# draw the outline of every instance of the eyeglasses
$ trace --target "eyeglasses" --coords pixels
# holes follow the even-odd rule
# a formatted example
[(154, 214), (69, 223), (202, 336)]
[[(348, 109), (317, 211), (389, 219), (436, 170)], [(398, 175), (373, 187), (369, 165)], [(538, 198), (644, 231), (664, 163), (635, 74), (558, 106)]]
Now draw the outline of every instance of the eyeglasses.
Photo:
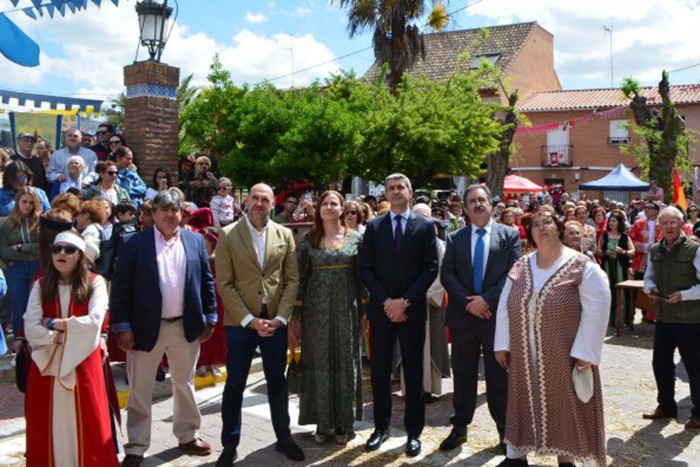
[(21, 181), (26, 181), (28, 180), (28, 176), (24, 175), (19, 175), (14, 177), (14, 180), (18, 182)]
[(347, 211), (346, 214), (349, 215), (357, 215), (358, 212), (356, 211)]
[(111, 145), (121, 144), (121, 141), (119, 140), (110, 140), (109, 143)]
[(105, 175), (106, 174), (114, 176), (118, 174), (118, 172), (116, 171), (105, 171)]
[(63, 253), (67, 255), (71, 256), (75, 254), (79, 251), (77, 247), (69, 245), (52, 244), (50, 248), (51, 254), (57, 255)]
[(556, 222), (552, 219), (550, 218), (546, 218), (539, 222), (532, 222), (530, 227), (532, 228), (530, 229), (540, 228), (553, 225)]
[(95, 133), (96, 136), (102, 136), (107, 134), (107, 131), (101, 130)]

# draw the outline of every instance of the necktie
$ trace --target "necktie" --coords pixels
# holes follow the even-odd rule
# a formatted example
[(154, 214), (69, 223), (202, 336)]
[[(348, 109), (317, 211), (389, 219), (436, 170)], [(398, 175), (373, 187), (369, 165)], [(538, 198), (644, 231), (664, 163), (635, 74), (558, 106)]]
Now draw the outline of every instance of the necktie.
[(402, 216), (395, 216), (396, 224), (397, 224), (394, 233), (394, 238), (396, 250), (398, 252), (400, 252), (403, 235), (402, 226)]
[(476, 230), (478, 237), (475, 245), (474, 256), (472, 259), (474, 293), (478, 295), (482, 294), (484, 267), (484, 234), (487, 232), (482, 227)]

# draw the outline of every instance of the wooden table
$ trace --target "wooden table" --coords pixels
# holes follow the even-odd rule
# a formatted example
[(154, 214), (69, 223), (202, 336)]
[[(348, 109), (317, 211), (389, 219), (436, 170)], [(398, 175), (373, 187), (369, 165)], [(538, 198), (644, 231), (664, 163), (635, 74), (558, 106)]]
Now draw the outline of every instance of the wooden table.
[(644, 284), (644, 280), (626, 280), (616, 284), (616, 293), (617, 297), (616, 310), (616, 317), (615, 321), (616, 327), (616, 335), (617, 337), (621, 336), (622, 326), (622, 295), (623, 290), (637, 291), (642, 293), (637, 293), (637, 300), (633, 300), (631, 298), (627, 301), (626, 305), (629, 312), (629, 328), (634, 330), (634, 314), (637, 301), (642, 300), (650, 300), (643, 290)]

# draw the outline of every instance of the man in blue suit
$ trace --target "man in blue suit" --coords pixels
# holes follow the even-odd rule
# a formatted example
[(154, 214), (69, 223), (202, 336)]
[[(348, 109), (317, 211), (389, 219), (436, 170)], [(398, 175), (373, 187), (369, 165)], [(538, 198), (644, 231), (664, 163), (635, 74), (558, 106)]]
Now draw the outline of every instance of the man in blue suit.
[(214, 283), (205, 246), (202, 236), (179, 227), (185, 202), (179, 189), (161, 191), (153, 200), (153, 213), (154, 227), (136, 234), (123, 246), (114, 272), (110, 297), (111, 329), (117, 333), (118, 345), (127, 352), (127, 372), (130, 388), (130, 394), (127, 412), (127, 426), (128, 442), (124, 445), (126, 454), (121, 466), (131, 467), (140, 465), (150, 444), (151, 412), (154, 377), (164, 352), (168, 357), (173, 391), (173, 431), (178, 440), (180, 449), (192, 455), (209, 455), (211, 447), (197, 436), (202, 421), (194, 393), (194, 372), (199, 353), (199, 344), (211, 337), (217, 317)]
[(452, 450), (467, 441), (467, 427), (472, 421), (476, 406), (479, 360), (483, 352), (487, 394), (487, 402), (490, 413), (496, 424), (500, 439), (505, 435), (508, 371), (496, 362), (493, 348), (495, 335), (496, 312), (500, 296), (509, 270), (521, 254), (518, 230), (493, 222), (492, 215), (491, 194), (487, 187), (480, 185), (473, 185), (467, 188), (465, 195), (465, 204), (471, 224), (449, 235), (446, 242), (446, 249), (440, 273), (441, 281), (448, 295), (448, 308), (445, 320), (451, 331), (454, 390), (453, 401), (454, 415), (450, 420), (453, 426), (451, 433), (441, 444), (440, 450)]
[(360, 267), (362, 278), (370, 294), (368, 313), (372, 328), (371, 376), (374, 404), (374, 417), (375, 429), (365, 446), (368, 451), (376, 450), (388, 438), (391, 415), (391, 384), (392, 360), (395, 343), (398, 337), (401, 352), (406, 390), (406, 404), (404, 422), (408, 437), (405, 453), (411, 458), (421, 453), (420, 436), (424, 426), (423, 353), (427, 307), (426, 296), (427, 291), (437, 275), (437, 252), (435, 227), (432, 221), (412, 213), (409, 208), (412, 191), (410, 181), (405, 175), (398, 173), (388, 176), (385, 181), (386, 196), (391, 206), (389, 213), (375, 218), (367, 225), (360, 254)]

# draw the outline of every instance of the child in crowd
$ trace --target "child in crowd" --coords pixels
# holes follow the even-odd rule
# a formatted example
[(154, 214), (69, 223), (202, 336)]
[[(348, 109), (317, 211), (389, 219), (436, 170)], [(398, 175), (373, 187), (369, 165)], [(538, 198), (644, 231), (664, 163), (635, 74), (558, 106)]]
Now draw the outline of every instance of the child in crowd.
[[(197, 375), (201, 377), (206, 376), (207, 372), (211, 372), (215, 378), (219, 378), (222, 374), (218, 367), (226, 364), (226, 339), (224, 325), (224, 316), (223, 303), (217, 291), (216, 295), (217, 301), (217, 313), (218, 317), (212, 337), (200, 345), (200, 354), (197, 366)], [(214, 227), (205, 227), (199, 231), (204, 236), (204, 240), (207, 250), (213, 275), (216, 281), (216, 275), (214, 267), (215, 251), (216, 245), (218, 241), (218, 230)]]
[(217, 228), (220, 228), (230, 224), (235, 220), (236, 208), (234, 199), (231, 195), (232, 187), (232, 183), (230, 179), (226, 177), (220, 177), (218, 183), (217, 194), (211, 198), (210, 206), (214, 219), (214, 223)]

